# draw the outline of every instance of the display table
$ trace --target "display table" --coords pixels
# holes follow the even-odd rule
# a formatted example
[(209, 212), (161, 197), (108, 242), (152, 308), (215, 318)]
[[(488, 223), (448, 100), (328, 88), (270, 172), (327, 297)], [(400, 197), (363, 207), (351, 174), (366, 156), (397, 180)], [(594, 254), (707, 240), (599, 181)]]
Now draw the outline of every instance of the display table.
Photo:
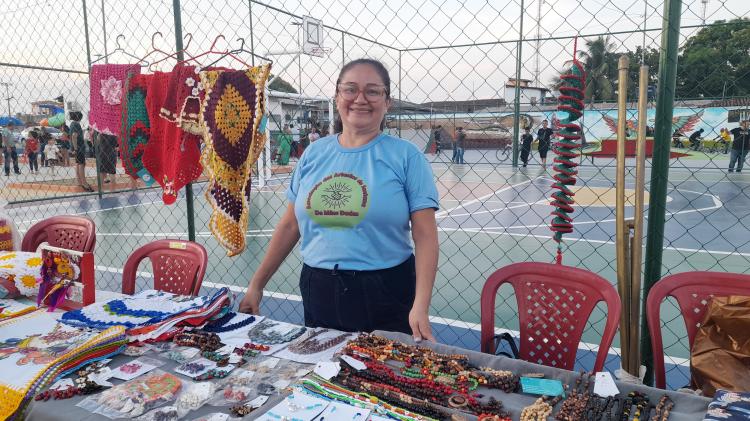
[[(420, 343), (443, 354), (467, 354), (472, 365), (510, 371), (520, 375), (527, 373), (543, 373), (545, 378), (561, 380), (565, 384), (574, 384), (579, 373), (549, 367), (518, 360), (471, 351), (455, 347), (427, 342)], [(620, 392), (626, 394), (632, 391), (638, 391), (646, 394), (652, 402), (657, 402), (661, 396), (667, 393), (676, 404), (669, 417), (669, 421), (699, 421), (703, 419), (711, 399), (683, 393), (670, 391), (644, 386), (631, 385), (626, 383), (616, 382)], [(513, 420), (518, 420), (521, 410), (535, 401), (537, 397), (518, 393), (507, 394), (497, 390), (482, 389), (482, 393), (494, 397), (503, 402), (505, 409), (511, 413)], [(376, 331), (375, 334), (408, 344), (415, 344), (411, 336), (399, 333)], [(558, 405), (553, 413), (555, 414), (560, 404)]]
[[(578, 373), (543, 366), (522, 361), (499, 357), (440, 344), (425, 343), (421, 343), (441, 353), (452, 354), (458, 353), (468, 355), (471, 363), (478, 366), (485, 366), (497, 369), (510, 370), (517, 374), (532, 373), (544, 373), (546, 378), (559, 379), (565, 384), (573, 384)], [(57, 420), (105, 420), (109, 419), (74, 406), (84, 398), (80, 396), (65, 400), (41, 402), (34, 402), (28, 413), (28, 419), (36, 421)], [(667, 392), (676, 405), (670, 415), (670, 421), (699, 421), (703, 419), (710, 399), (676, 392)], [(518, 393), (507, 394), (497, 390), (481, 389), (483, 394), (493, 396), (502, 401), (506, 409), (511, 413), (513, 420), (518, 420), (521, 410), (532, 403), (537, 397)], [(627, 393), (634, 390), (647, 394), (653, 403), (657, 401), (666, 391), (648, 387), (630, 385), (618, 382), (617, 386), (621, 392)], [(188, 414), (184, 419), (191, 420), (199, 416), (217, 412), (228, 412), (228, 407), (215, 407), (207, 405)], [(243, 419), (254, 419), (263, 414), (281, 400), (283, 396), (277, 395), (270, 399), (265, 405)], [(384, 332), (374, 332), (379, 335), (410, 344), (414, 343), (410, 336), (398, 333)], [(159, 368), (169, 373), (177, 364), (173, 361), (162, 358), (150, 352), (147, 356), (164, 360), (166, 364)], [(114, 358), (109, 365), (115, 367), (136, 358), (121, 355)], [(114, 384), (120, 380), (112, 380)]]

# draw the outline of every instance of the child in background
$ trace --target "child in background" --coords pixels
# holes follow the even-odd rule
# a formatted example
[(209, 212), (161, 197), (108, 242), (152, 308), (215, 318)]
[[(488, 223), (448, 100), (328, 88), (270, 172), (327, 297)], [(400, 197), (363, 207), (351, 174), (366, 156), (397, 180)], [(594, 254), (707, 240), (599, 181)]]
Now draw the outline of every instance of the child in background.
[(37, 158), (37, 154), (39, 153), (39, 143), (38, 138), (39, 136), (37, 132), (33, 130), (29, 132), (29, 137), (26, 142), (25, 152), (28, 158), (31, 173), (39, 173), (39, 166)]
[(44, 151), (47, 161), (48, 165), (51, 169), (51, 173), (54, 174), (55, 172), (55, 168), (59, 163), (60, 149), (57, 145), (54, 139), (49, 138), (46, 146)]

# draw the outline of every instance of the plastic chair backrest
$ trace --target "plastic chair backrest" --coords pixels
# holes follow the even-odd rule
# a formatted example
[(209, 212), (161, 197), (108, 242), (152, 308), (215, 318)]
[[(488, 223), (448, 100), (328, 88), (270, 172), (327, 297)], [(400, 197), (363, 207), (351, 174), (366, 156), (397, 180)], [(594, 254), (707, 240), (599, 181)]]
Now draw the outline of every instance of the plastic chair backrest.
[(135, 291), (135, 283), (137, 270), (141, 261), (147, 258), (151, 261), (154, 284), (154, 289), (181, 295), (198, 295), (206, 270), (208, 259), (207, 252), (203, 246), (194, 242), (179, 240), (164, 239), (149, 243), (135, 250), (128, 258), (123, 269), (122, 293), (132, 295)]
[(517, 302), (520, 330), (520, 358), (531, 362), (569, 370), (574, 368), (578, 347), (587, 321), (598, 301), (605, 301), (607, 308), (607, 319), (593, 370), (601, 371), (619, 323), (621, 304), (617, 292), (607, 280), (589, 271), (572, 267), (547, 263), (525, 262), (508, 265), (494, 272), (486, 281), (481, 294), (481, 352), (494, 353), (495, 315), (495, 304), (497, 292), (501, 285), (508, 283), (513, 286)]
[(735, 295), (750, 296), (750, 275), (719, 272), (696, 271), (668, 275), (652, 286), (647, 298), (646, 309), (646, 315), (651, 337), (654, 368), (655, 387), (666, 388), (666, 377), (663, 346), (661, 331), (660, 312), (661, 303), (669, 296), (675, 297), (684, 320), (688, 338), (689, 349), (692, 349), (695, 335), (701, 325), (711, 299), (717, 296), (726, 296)]
[(83, 216), (61, 215), (48, 218), (37, 223), (31, 227), (26, 233), (23, 238), (21, 246), (21, 250), (25, 252), (35, 252), (41, 243), (48, 242), (51, 246), (84, 252), (93, 252), (96, 241), (96, 227), (94, 221), (87, 217)]

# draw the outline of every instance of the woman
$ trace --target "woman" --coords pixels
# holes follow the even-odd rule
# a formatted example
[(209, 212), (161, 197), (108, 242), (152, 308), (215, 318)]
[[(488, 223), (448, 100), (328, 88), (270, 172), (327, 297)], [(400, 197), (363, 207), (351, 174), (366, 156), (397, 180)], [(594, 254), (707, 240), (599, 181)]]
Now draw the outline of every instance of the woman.
[(71, 142), (74, 148), (76, 165), (76, 174), (79, 185), (85, 191), (93, 192), (93, 188), (88, 183), (85, 177), (86, 151), (86, 145), (83, 134), (83, 130), (80, 123), (83, 115), (80, 111), (74, 111), (69, 113), (69, 117), (72, 121), (70, 126)]
[[(287, 192), (289, 205), (276, 228), (263, 261), (249, 283), (247, 292), (240, 305), (240, 311), (257, 314), (265, 285), (301, 237), (301, 252), (304, 263), (300, 278), (300, 288), (304, 307), (305, 325), (313, 327), (327, 327), (347, 331), (391, 330), (412, 334), (416, 340), (433, 340), (428, 315), (438, 256), (438, 247), (435, 211), (438, 207), (438, 196), (431, 169), (424, 156), (412, 143), (382, 133), (385, 115), (391, 103), (389, 74), (380, 61), (359, 59), (345, 65), (339, 75), (336, 86), (336, 105), (340, 118), (336, 123), (335, 134), (312, 143), (300, 159)], [(409, 241), (410, 223), (414, 249)]]

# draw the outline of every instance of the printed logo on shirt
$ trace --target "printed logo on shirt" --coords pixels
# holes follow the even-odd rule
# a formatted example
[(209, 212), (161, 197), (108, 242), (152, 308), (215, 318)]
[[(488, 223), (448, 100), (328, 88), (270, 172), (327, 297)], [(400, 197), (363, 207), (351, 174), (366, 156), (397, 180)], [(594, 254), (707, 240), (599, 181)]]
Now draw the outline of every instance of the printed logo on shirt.
[(327, 176), (313, 187), (307, 197), (306, 204), (306, 211), (312, 220), (323, 227), (334, 228), (352, 228), (363, 220), (369, 208), (369, 195), (367, 187), (363, 180), (350, 173), (335, 173)]

